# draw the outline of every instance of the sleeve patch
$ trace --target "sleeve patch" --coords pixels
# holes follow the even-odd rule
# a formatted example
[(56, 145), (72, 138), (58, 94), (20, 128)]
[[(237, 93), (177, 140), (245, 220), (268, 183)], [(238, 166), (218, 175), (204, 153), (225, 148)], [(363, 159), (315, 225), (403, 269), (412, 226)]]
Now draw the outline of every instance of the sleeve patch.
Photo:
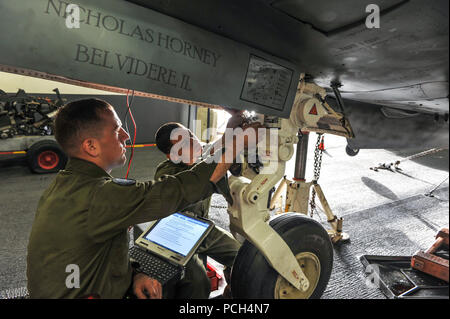
[(112, 180), (113, 183), (123, 186), (129, 186), (134, 185), (136, 184), (136, 180), (132, 179), (114, 178)]

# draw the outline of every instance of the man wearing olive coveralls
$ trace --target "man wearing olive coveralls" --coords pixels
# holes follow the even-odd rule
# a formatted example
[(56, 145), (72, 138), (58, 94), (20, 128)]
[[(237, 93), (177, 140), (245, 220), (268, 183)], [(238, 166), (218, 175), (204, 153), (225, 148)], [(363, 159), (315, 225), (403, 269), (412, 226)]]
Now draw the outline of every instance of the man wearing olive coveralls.
[[(225, 266), (224, 271), (225, 276), (228, 283), (231, 268), (240, 246), (239, 242), (233, 238), (231, 234), (217, 226), (215, 226), (199, 247), (196, 254), (192, 257), (191, 261), (187, 264), (184, 278), (178, 282), (174, 297), (179, 298), (208, 298), (211, 285), (205, 269), (205, 259), (207, 255)], [(202, 148), (198, 139), (191, 131), (179, 123), (169, 122), (160, 127), (156, 134), (155, 138), (158, 149), (166, 155), (167, 159), (159, 164), (154, 176), (155, 180), (159, 179), (165, 175), (173, 175), (188, 170), (197, 162), (199, 157), (202, 156)], [(193, 213), (197, 216), (207, 218), (210, 207), (211, 196), (185, 208), (186, 211)], [(225, 175), (216, 185), (220, 193), (224, 195), (227, 200), (231, 200), (229, 193), (228, 179)], [(178, 152), (172, 150), (173, 146), (180, 141), (183, 136), (187, 136), (189, 140), (188, 146), (184, 148), (179, 148)], [(220, 140), (215, 143), (222, 144)]]
[[(130, 287), (138, 298), (161, 298), (162, 290), (159, 282), (143, 274), (135, 274), (130, 264), (128, 253), (128, 226), (162, 218), (210, 196), (216, 189), (215, 185), (226, 173), (232, 163), (211, 163), (201, 162), (190, 169), (175, 176), (167, 175), (157, 181), (139, 182), (114, 178), (109, 174), (114, 167), (123, 165), (126, 161), (125, 141), (129, 139), (113, 107), (103, 100), (89, 99), (69, 103), (60, 109), (55, 120), (55, 138), (69, 157), (67, 167), (58, 173), (55, 179), (44, 192), (39, 202), (28, 245), (27, 266), (28, 289), (31, 298), (78, 298), (89, 295), (96, 295), (102, 298), (122, 298)], [(79, 271), (79, 285), (68, 285), (67, 278), (72, 274), (66, 270), (74, 265)], [(246, 146), (234, 145), (237, 154)]]

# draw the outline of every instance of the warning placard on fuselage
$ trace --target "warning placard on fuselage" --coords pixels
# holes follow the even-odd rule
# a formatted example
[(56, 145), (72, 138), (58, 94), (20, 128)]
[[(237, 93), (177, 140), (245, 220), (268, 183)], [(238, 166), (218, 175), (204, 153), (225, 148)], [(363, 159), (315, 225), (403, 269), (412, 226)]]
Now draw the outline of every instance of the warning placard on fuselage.
[(250, 57), (247, 74), (241, 95), (241, 99), (250, 102), (274, 109), (278, 110), (282, 110), (285, 104), (288, 94), (294, 72), (290, 69), (256, 56), (252, 54)]

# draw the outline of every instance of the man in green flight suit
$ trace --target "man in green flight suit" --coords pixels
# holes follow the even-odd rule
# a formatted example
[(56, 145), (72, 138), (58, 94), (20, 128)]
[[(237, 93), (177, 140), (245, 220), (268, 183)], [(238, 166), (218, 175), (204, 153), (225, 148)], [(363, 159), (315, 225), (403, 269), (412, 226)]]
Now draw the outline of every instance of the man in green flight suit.
[[(159, 282), (143, 274), (135, 274), (128, 258), (128, 226), (162, 218), (210, 196), (216, 189), (215, 184), (225, 175), (231, 164), (225, 162), (225, 153), (221, 162), (201, 162), (187, 170), (174, 176), (166, 175), (157, 181), (138, 182), (133, 180), (114, 178), (109, 174), (114, 167), (123, 165), (126, 161), (125, 141), (129, 139), (113, 107), (106, 102), (98, 99), (86, 99), (68, 103), (59, 110), (55, 120), (55, 138), (69, 157), (69, 161), (65, 169), (60, 171), (40, 199), (29, 239), (27, 261), (28, 290), (31, 298), (78, 298), (94, 295), (104, 298), (122, 298), (131, 286), (137, 298), (162, 298), (162, 289)], [(238, 142), (233, 145), (237, 154), (247, 146)]]
[[(228, 232), (216, 225), (211, 232), (203, 242), (190, 262), (187, 266), (184, 278), (177, 283), (175, 298), (208, 298), (210, 291), (210, 282), (205, 269), (205, 257), (208, 256), (219, 262), (225, 266), (224, 273), (228, 284), (230, 279), (230, 270), (241, 244)], [(160, 127), (157, 132), (155, 138), (158, 149), (166, 155), (167, 159), (158, 165), (154, 178), (157, 180), (165, 175), (173, 175), (190, 169), (198, 160), (202, 155), (202, 147), (197, 137), (188, 129), (179, 123), (169, 122)], [(191, 212), (200, 217), (207, 218), (210, 206), (211, 197), (208, 197), (190, 206), (186, 207), (185, 211)], [(216, 184), (219, 191), (229, 200), (229, 194), (228, 179), (226, 175)], [(173, 151), (173, 146), (180, 142), (183, 137), (188, 137), (189, 143), (186, 147)], [(221, 146), (224, 142), (220, 140), (216, 142)], [(224, 294), (229, 293), (228, 286)], [(233, 126), (232, 121), (228, 124)]]

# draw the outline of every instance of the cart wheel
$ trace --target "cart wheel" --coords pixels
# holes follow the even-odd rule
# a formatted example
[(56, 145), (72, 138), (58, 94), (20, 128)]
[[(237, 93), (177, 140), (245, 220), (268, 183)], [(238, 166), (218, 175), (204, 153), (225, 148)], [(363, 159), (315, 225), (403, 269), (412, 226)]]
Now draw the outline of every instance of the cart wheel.
[(28, 149), (27, 154), (28, 163), (31, 171), (35, 173), (52, 173), (57, 172), (65, 167), (67, 161), (67, 157), (56, 142), (52, 140), (44, 140), (35, 143)]
[(233, 298), (242, 299), (299, 299), (320, 298), (327, 285), (331, 274), (333, 261), (333, 247), (327, 232), (319, 223), (303, 215), (295, 213), (287, 213), (277, 217), (269, 223), (272, 227), (285, 241), (291, 249), (298, 261), (310, 283), (310, 288), (304, 292), (298, 290), (291, 285), (272, 268), (261, 253), (250, 242), (246, 240), (239, 251), (233, 266), (231, 276), (231, 286)]
[(347, 155), (352, 156), (352, 157), (357, 155), (359, 153), (360, 149), (354, 149), (350, 147), (348, 146), (350, 145), (347, 145), (345, 150), (346, 150)]

